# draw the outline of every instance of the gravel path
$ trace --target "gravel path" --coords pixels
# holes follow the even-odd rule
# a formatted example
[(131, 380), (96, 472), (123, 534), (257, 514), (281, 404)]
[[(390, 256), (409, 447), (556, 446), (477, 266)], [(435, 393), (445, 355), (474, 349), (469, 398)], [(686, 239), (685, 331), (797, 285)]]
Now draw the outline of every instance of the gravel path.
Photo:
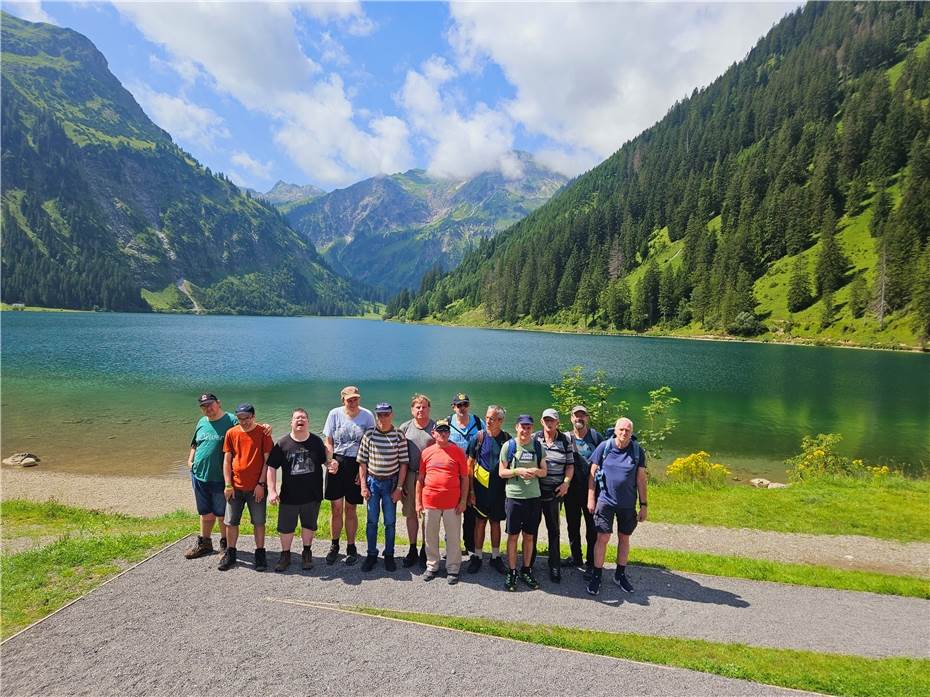
[[(375, 685), (394, 694), (489, 694), (551, 695), (555, 693), (673, 695), (794, 695), (802, 693), (680, 669), (637, 663), (347, 613), (316, 606), (290, 604), (273, 600), (270, 594), (316, 600), (359, 580), (331, 582), (298, 574), (260, 575), (244, 567), (223, 575), (214, 569), (215, 557), (189, 562), (181, 558), (183, 546), (176, 545), (1, 645), (4, 695), (188, 695), (371, 694)], [(408, 596), (433, 597), (433, 604), (454, 589), (460, 598), (474, 590), (466, 586), (413, 585), (396, 580), (363, 584), (370, 605), (383, 584), (392, 583)], [(496, 593), (513, 605), (526, 598)]]
[[(641, 547), (681, 550), (791, 562), (816, 564), (930, 578), (930, 543), (906, 543), (859, 536), (812, 535), (754, 530), (647, 522), (638, 527), (633, 539), (634, 546)], [(181, 509), (195, 513), (190, 484), (186, 479), (168, 477), (107, 477), (43, 471), (38, 468), (5, 468), (1, 469), (3, 498), (22, 498), (38, 500), (53, 498), (63, 503), (134, 515), (155, 516)], [(399, 536), (406, 532), (402, 524), (397, 527)], [(568, 543), (563, 530), (562, 541)]]

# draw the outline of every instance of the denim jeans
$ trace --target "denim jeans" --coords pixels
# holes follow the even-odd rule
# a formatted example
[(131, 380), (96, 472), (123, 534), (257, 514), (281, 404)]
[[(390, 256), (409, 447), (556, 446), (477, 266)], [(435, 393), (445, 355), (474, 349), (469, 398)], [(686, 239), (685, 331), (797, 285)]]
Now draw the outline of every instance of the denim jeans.
[(367, 504), (367, 517), (366, 528), (367, 550), (368, 556), (378, 556), (377, 533), (380, 513), (383, 511), (385, 535), (385, 543), (384, 556), (394, 556), (394, 550), (396, 519), (396, 505), (390, 496), (397, 485), (398, 480), (397, 476), (384, 480), (380, 480), (368, 475), (367, 484), (370, 494)]

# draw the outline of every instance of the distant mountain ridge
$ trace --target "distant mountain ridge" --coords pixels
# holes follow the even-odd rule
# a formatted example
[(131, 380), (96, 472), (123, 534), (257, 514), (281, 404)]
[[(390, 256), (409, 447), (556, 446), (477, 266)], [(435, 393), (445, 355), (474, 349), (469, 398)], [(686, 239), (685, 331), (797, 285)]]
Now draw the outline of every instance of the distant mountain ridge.
[(465, 252), (482, 239), (490, 237), (539, 207), (567, 182), (565, 177), (542, 166), (528, 153), (516, 152), (522, 176), (507, 179), (500, 171), (485, 172), (470, 178), (454, 180), (435, 177), (420, 169), (369, 178), (346, 188), (333, 191), (305, 203), (281, 208), (294, 228), (308, 237), (336, 272), (391, 292), (417, 287), (423, 274), (436, 264), (447, 270), (457, 267)]
[(2, 224), (2, 300), (34, 305), (121, 310), (194, 310), (272, 314), (311, 313), (338, 314), (358, 311), (358, 300), (344, 280), (333, 274), (311, 245), (293, 230), (271, 205), (249, 197), (223, 176), (213, 174), (176, 145), (168, 134), (154, 124), (108, 69), (106, 59), (85, 36), (71, 30), (30, 22), (2, 13)]
[(264, 193), (251, 189), (245, 189), (253, 196), (263, 199), (285, 213), (294, 206), (306, 203), (327, 193), (314, 185), (299, 185), (278, 180), (270, 190)]

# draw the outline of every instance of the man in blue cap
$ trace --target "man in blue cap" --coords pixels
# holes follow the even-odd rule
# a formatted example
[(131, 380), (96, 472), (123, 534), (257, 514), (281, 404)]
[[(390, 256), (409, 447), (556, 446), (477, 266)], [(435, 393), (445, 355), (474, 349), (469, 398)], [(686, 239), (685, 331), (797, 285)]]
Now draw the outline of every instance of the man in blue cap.
[(366, 537), (367, 541), (367, 555), (361, 571), (371, 571), (377, 563), (378, 549), (377, 531), (380, 514), (383, 513), (385, 536), (384, 559), (385, 569), (390, 572), (396, 570), (394, 554), (396, 519), (396, 505), (402, 495), (402, 489), (407, 473), (409, 458), (407, 439), (393, 425), (393, 408), (388, 402), (377, 403), (375, 410), (376, 426), (365, 433), (360, 442), (357, 457), (359, 467), (361, 494), (367, 505)]

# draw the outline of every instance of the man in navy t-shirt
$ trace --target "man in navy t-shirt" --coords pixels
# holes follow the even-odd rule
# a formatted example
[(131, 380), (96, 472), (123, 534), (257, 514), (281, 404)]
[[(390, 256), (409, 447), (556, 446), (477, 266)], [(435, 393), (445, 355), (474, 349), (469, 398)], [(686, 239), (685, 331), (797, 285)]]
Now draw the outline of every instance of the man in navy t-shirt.
[[(617, 518), (618, 540), (617, 565), (613, 582), (627, 592), (632, 593), (634, 589), (624, 573), (629, 554), (630, 537), (638, 522), (646, 521), (647, 514), (646, 453), (633, 436), (633, 422), (624, 416), (616, 422), (613, 437), (599, 444), (591, 456), (591, 469), (589, 477), (588, 510), (593, 514), (597, 535), (593, 573), (587, 587), (588, 594), (596, 595), (599, 591), (606, 549), (613, 531), (614, 516)], [(595, 501), (595, 482), (601, 487)], [(639, 501), (639, 511), (637, 516), (636, 507), (637, 496)]]

